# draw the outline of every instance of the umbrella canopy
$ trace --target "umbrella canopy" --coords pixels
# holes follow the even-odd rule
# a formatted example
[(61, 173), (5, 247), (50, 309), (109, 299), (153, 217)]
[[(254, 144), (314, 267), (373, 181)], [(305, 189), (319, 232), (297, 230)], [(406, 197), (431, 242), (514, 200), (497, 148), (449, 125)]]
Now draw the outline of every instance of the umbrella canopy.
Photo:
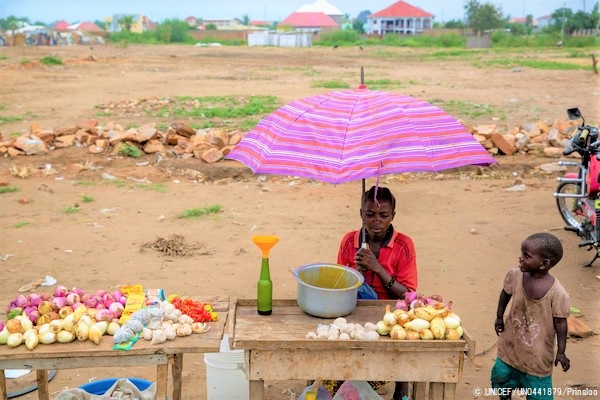
[(362, 84), (360, 89), (335, 91), (299, 99), (279, 108), (260, 121), (226, 157), (246, 164), (254, 173), (287, 175), (314, 179), (335, 184), (387, 174), (409, 172), (435, 172), (468, 165), (488, 166), (496, 162), (493, 158), (462, 124), (438, 107), (420, 99), (400, 94), (366, 89)]

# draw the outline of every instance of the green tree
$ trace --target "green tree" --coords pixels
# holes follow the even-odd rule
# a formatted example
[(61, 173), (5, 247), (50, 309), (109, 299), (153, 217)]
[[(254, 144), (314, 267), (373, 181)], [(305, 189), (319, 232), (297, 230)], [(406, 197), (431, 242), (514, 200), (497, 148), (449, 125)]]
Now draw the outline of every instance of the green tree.
[[(4, 33), (11, 31), (10, 39), (14, 42), (10, 45), (14, 45), (15, 31), (16, 30), (28, 24), (30, 24), (29, 19), (25, 17), (19, 18), (13, 15), (6, 18), (0, 18), (0, 30)], [(7, 35), (5, 34), (2, 36), (7, 37)]]
[(464, 23), (460, 20), (456, 19), (458, 20), (450, 20), (445, 23), (445, 28), (452, 29), (461, 29), (465, 27)]
[(244, 14), (242, 17), (241, 21), (242, 25), (247, 26), (250, 24), (250, 18), (248, 14)]
[(161, 23), (157, 26), (156, 31), (157, 39), (162, 42), (171, 43), (184, 43), (188, 41), (189, 37), (188, 33), (189, 29), (187, 22), (175, 19), (166, 19)]
[(490, 3), (481, 4), (476, 0), (469, 0), (464, 7), (466, 12), (467, 24), (478, 36), (485, 31), (499, 28), (504, 25), (505, 21), (502, 16), (501, 9), (496, 7)]
[(215, 31), (217, 30), (217, 26), (213, 23), (208, 23), (205, 28), (206, 30)]
[(362, 22), (358, 20), (354, 20), (352, 23), (352, 30), (353, 30), (360, 34), (364, 34), (365, 33), (364, 26), (363, 22)]
[(122, 30), (129, 32), (131, 31), (131, 28), (134, 22), (134, 17), (130, 15), (126, 15), (121, 17), (118, 21), (118, 23)]

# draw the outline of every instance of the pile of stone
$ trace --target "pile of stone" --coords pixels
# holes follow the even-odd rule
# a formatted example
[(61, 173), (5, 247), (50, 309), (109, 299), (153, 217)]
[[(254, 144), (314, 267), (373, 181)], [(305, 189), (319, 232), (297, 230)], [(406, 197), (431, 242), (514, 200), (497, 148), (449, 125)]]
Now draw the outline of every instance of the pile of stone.
[(171, 156), (185, 158), (196, 158), (208, 163), (213, 163), (222, 159), (241, 139), (242, 135), (238, 131), (231, 132), (221, 129), (209, 129), (196, 130), (184, 123), (174, 123), (164, 131), (158, 130), (153, 122), (137, 128), (125, 129), (117, 123), (110, 122), (102, 126), (95, 119), (79, 121), (75, 126), (50, 130), (44, 129), (36, 123), (31, 124), (29, 134), (24, 134), (18, 137), (6, 138), (0, 133), (0, 155), (11, 157), (23, 155), (33, 155), (46, 153), (51, 150), (75, 146), (84, 148), (92, 154), (131, 155), (130, 147), (134, 147), (145, 154), (159, 154), (163, 157)]
[[(176, 122), (163, 131), (157, 129), (154, 123), (147, 124), (137, 128), (125, 129), (117, 123), (109, 122), (102, 126), (94, 119), (79, 121), (76, 125), (67, 128), (43, 129), (38, 123), (31, 123), (29, 134), (8, 138), (0, 134), (0, 155), (7, 157), (42, 154), (51, 150), (75, 146), (84, 148), (92, 154), (131, 155), (129, 151), (133, 146), (141, 152), (148, 154), (159, 154), (164, 157), (196, 158), (208, 163), (213, 163), (223, 159), (242, 138), (244, 133), (236, 131), (231, 132), (221, 129), (205, 129), (195, 130), (186, 123)], [(516, 153), (550, 157), (561, 157), (564, 146), (576, 132), (577, 121), (556, 121), (552, 124), (542, 121), (513, 128), (509, 133), (502, 133), (496, 125), (477, 125), (469, 128), (475, 139), (480, 143), (493, 155), (512, 155)]]

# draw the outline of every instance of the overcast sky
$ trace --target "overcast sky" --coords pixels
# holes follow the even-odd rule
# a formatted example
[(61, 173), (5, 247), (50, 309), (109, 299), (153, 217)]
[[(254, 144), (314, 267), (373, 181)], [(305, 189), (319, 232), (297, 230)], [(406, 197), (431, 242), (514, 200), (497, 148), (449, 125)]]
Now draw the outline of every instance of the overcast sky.
[[(240, 18), (247, 14), (251, 20), (272, 20), (280, 21), (304, 4), (311, 4), (313, 0), (169, 0), (17, 0), (0, 0), (0, 19), (12, 15), (19, 17), (28, 17), (33, 23), (38, 21), (48, 23), (63, 19), (70, 23), (85, 21), (103, 20), (104, 17), (116, 14), (144, 14), (157, 23), (169, 18), (184, 19), (190, 16), (207, 19), (221, 19)], [(574, 10), (584, 10), (590, 12), (596, 0), (480, 0), (480, 4), (491, 3), (501, 8), (503, 15), (514, 17), (523, 17), (530, 14), (535, 18), (550, 14), (557, 9), (565, 6)], [(407, 0), (408, 3), (435, 15), (435, 20), (440, 22), (462, 18), (466, 0)], [(393, 4), (395, 0), (328, 0), (330, 4), (334, 5), (344, 14), (348, 14), (353, 18), (363, 11), (377, 12)]]

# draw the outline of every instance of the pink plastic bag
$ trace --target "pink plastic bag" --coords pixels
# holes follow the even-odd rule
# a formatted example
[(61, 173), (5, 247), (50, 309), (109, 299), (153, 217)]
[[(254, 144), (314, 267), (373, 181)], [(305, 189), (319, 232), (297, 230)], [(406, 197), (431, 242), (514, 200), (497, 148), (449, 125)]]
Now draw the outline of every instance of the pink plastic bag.
[(337, 392), (333, 398), (333, 400), (383, 400), (383, 398), (376, 393), (367, 381), (345, 381), (340, 387)]

